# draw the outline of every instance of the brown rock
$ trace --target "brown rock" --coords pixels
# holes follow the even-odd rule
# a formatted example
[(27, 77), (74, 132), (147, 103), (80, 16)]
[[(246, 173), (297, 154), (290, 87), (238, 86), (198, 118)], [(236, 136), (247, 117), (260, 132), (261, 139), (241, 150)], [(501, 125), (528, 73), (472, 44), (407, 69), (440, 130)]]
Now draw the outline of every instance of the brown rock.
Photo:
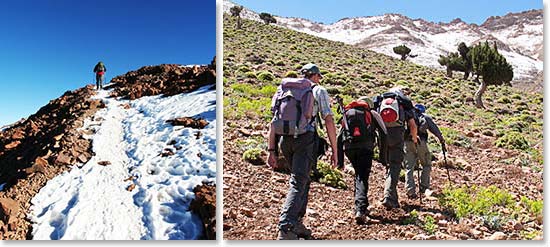
[(48, 166), (49, 164), (47, 160), (48, 159), (46, 159), (42, 157), (37, 157), (34, 162), (36, 164), (42, 165), (44, 167)]
[(59, 153), (54, 163), (57, 164), (66, 165), (70, 165), (71, 163), (71, 157), (64, 152), (60, 152), (62, 153)]
[(216, 187), (213, 185), (200, 185), (194, 188), (195, 197), (190, 205), (190, 210), (197, 214), (202, 221), (204, 226), (204, 235), (202, 239), (216, 240)]
[(100, 161), (99, 160), (98, 165), (107, 166), (107, 165), (111, 165), (111, 162), (109, 161)]
[(132, 191), (136, 186), (136, 185), (132, 183), (132, 184), (127, 187), (126, 190), (128, 191)]
[(10, 143), (6, 145), (5, 144), (5, 149), (12, 149), (18, 146), (21, 142), (19, 141), (14, 141)]
[(16, 217), (19, 212), (20, 207), (19, 202), (14, 200), (10, 198), (0, 198), (0, 218), (5, 225), (7, 225), (13, 223), (16, 219)]
[(80, 154), (79, 156), (78, 154), (77, 160), (82, 163), (86, 163), (89, 159), (85, 154)]
[(207, 121), (203, 119), (192, 118), (188, 117), (182, 117), (174, 119), (165, 121), (175, 126), (180, 126), (202, 129), (209, 124)]
[(162, 156), (160, 157), (165, 157), (174, 155), (175, 154), (172, 149), (171, 149), (165, 148), (167, 149), (164, 149), (160, 155)]
[(24, 170), (27, 175), (36, 173), (40, 173), (45, 174), (45, 170), (46, 170), (45, 166), (41, 164), (36, 164), (36, 163), (29, 168), (24, 169)]
[(489, 240), (505, 240), (507, 239), (507, 235), (505, 233), (501, 232), (496, 232), (492, 234), (488, 239)]
[(61, 135), (54, 136), (54, 140), (56, 141), (60, 141), (61, 139), (64, 135), (65, 134), (59, 134)]
[(248, 217), (253, 217), (254, 215), (254, 211), (252, 209), (246, 208), (242, 208), (241, 210), (242, 214)]
[(24, 132), (20, 130), (16, 130), (15, 133), (12, 134), (11, 139), (18, 140), (20, 140), (24, 138), (25, 137)]

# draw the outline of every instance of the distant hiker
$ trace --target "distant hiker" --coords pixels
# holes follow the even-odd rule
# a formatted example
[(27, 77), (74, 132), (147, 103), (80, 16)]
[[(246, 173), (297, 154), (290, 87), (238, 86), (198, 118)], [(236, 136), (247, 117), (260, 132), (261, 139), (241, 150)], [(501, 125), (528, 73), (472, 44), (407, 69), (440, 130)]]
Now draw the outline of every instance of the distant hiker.
[(387, 92), (376, 98), (375, 106), (377, 107), (387, 129), (388, 133), (386, 138), (381, 142), (385, 144), (381, 153), (384, 157), (381, 157), (382, 163), (388, 165), (387, 170), (384, 194), (382, 204), (387, 210), (399, 207), (397, 191), (397, 185), (404, 156), (404, 140), (405, 130), (409, 128), (414, 143), (417, 143), (417, 127), (414, 118), (414, 108), (410, 99), (404, 94), (409, 92), (408, 88), (397, 87), (391, 89)]
[(417, 119), (419, 141), (417, 145), (414, 144), (410, 135), (405, 138), (405, 156), (404, 160), (406, 171), (405, 181), (406, 185), (407, 195), (410, 198), (417, 198), (413, 173), (418, 160), (422, 166), (422, 170), (420, 178), (420, 185), (419, 192), (423, 193), (430, 188), (430, 176), (432, 164), (431, 163), (431, 154), (428, 145), (428, 131), (429, 131), (436, 136), (441, 144), (443, 152), (446, 152), (445, 141), (438, 127), (430, 116), (425, 113), (425, 106), (421, 104), (416, 104), (415, 107)]
[(102, 89), (104, 80), (104, 75), (107, 70), (102, 61), (98, 62), (94, 68), (93, 72), (96, 73), (96, 88), (97, 90)]
[(369, 215), (368, 206), (368, 183), (372, 165), (373, 152), (375, 145), (375, 141), (378, 131), (378, 136), (384, 137), (387, 133), (384, 123), (380, 116), (376, 111), (371, 109), (373, 106), (373, 101), (367, 97), (363, 97), (344, 106), (341, 98), (337, 98), (340, 106), (339, 108), (342, 115), (340, 134), (338, 136), (338, 141), (339, 167), (343, 167), (344, 158), (343, 152), (350, 161), (355, 171), (355, 220), (358, 225), (365, 224)]
[(324, 120), (331, 145), (333, 154), (332, 160), (333, 166), (336, 166), (336, 131), (330, 108), (329, 98), (325, 88), (317, 85), (322, 77), (319, 68), (313, 64), (308, 64), (303, 67), (301, 71), (305, 78), (284, 78), (272, 100), (272, 110), (274, 117), (270, 125), (268, 144), (268, 165), (276, 169), (277, 164), (278, 144), (278, 137), (281, 137), (280, 148), (283, 155), (288, 162), (291, 171), (290, 186), (279, 220), (279, 233), (277, 239), (282, 240), (287, 240), (310, 237), (311, 231), (304, 226), (303, 221), (306, 211), (309, 191), (311, 166), (315, 164), (317, 139), (315, 116), (319, 111)]

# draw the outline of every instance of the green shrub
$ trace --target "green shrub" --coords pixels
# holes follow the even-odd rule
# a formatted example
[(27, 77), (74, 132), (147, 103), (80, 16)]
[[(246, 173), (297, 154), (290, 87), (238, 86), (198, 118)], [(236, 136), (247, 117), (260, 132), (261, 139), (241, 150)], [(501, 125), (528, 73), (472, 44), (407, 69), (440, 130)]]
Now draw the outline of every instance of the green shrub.
[(497, 103), (507, 104), (512, 103), (511, 99), (505, 96), (501, 97), (497, 100)]
[(258, 148), (253, 148), (244, 152), (242, 156), (243, 160), (250, 163), (254, 165), (262, 165), (265, 163), (263, 159), (262, 158), (263, 150), (262, 150)]
[(450, 128), (444, 127), (440, 127), (440, 129), (447, 143), (449, 143), (453, 145), (461, 146), (462, 147), (469, 148), (472, 146), (471, 141), (469, 138), (463, 135), (458, 131)]
[(298, 73), (295, 71), (288, 71), (285, 75), (286, 78), (298, 78)]
[(327, 185), (333, 187), (337, 188), (346, 189), (347, 187), (342, 174), (338, 169), (334, 169), (331, 165), (323, 161), (318, 161), (317, 165), (318, 171), (319, 169), (320, 177), (319, 182)]
[(408, 217), (406, 217), (403, 221), (403, 225), (416, 224), (414, 225), (418, 224), (419, 220), (419, 216), (418, 212), (415, 209), (410, 212)]
[(246, 78), (250, 78), (255, 79), (257, 78), (255, 73), (252, 71), (248, 71), (250, 72), (246, 72), (245, 75)]
[(494, 216), (499, 215), (498, 210), (500, 208), (504, 208), (513, 209), (514, 203), (511, 194), (492, 185), (486, 188), (473, 186), (471, 187), (463, 186), (459, 188), (455, 188), (445, 187), (439, 201), (442, 206), (448, 208), (455, 213), (455, 215), (459, 218), (475, 215), (480, 216)]
[(251, 71), (251, 70), (248, 66), (244, 65), (240, 66), (237, 70), (238, 72), (245, 73)]
[(524, 196), (522, 196), (520, 200), (520, 203), (522, 207), (526, 209), (529, 213), (535, 216), (540, 215), (542, 215), (543, 209), (543, 201), (541, 200), (531, 200)]
[(427, 215), (424, 221), (423, 228), (429, 235), (434, 234), (438, 227), (436, 223), (435, 225), (435, 220), (432, 216), (428, 215)]
[(267, 71), (261, 71), (257, 76), (258, 79), (264, 82), (272, 82), (275, 78), (275, 77), (271, 72)]
[(522, 134), (516, 131), (508, 131), (510, 132), (505, 132), (504, 135), (496, 140), (495, 145), (498, 147), (502, 147), (511, 149), (515, 149), (524, 150), (529, 148), (529, 144)]

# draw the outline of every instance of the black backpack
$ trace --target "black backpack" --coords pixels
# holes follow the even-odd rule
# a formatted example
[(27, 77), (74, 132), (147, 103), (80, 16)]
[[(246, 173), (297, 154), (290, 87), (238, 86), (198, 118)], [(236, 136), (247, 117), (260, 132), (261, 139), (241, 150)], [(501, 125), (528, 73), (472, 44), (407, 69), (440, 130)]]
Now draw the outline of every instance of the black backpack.
[[(372, 117), (369, 108), (368, 104), (362, 101), (354, 101), (344, 107), (344, 116), (346, 117), (341, 119), (343, 124), (345, 124), (344, 129), (343, 141), (349, 143), (355, 143), (366, 142), (373, 138), (372, 121)], [(347, 121), (344, 123), (344, 119)]]

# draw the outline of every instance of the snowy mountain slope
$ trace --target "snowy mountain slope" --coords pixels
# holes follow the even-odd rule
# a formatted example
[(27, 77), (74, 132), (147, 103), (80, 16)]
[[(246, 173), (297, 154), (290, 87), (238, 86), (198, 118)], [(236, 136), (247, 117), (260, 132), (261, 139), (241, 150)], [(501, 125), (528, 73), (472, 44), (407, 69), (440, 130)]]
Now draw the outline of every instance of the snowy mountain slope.
[[(201, 233), (200, 220), (188, 211), (189, 204), (194, 197), (193, 188), (202, 183), (215, 183), (216, 172), (215, 157), (216, 150), (215, 143), (215, 90), (209, 90), (210, 85), (190, 93), (179, 94), (171, 97), (149, 96), (130, 101), (108, 98), (109, 91), (103, 91), (95, 97), (102, 99), (107, 107), (97, 112), (92, 119), (86, 121), (83, 128), (93, 130), (94, 134), (85, 137), (92, 139), (92, 148), (95, 154), (87, 163), (73, 166), (71, 170), (60, 175), (49, 181), (32, 200), (31, 213), (29, 217), (33, 223), (33, 239), (196, 239)], [(182, 116), (203, 117), (209, 124), (202, 130), (170, 125), (165, 121)], [(160, 155), (168, 150), (174, 155)], [(97, 163), (111, 162), (104, 166)]]
[[(387, 14), (380, 16), (345, 18), (331, 24), (316, 23), (302, 18), (274, 16), (277, 20), (277, 25), (323, 38), (355, 45), (394, 57), (399, 58), (393, 51), (393, 47), (402, 44), (406, 45), (419, 57), (409, 59), (413, 62), (423, 65), (443, 69), (436, 60), (442, 55), (457, 51), (457, 46), (461, 42), (471, 45), (485, 40), (496, 41), (501, 52), (514, 67), (514, 82), (541, 82), (537, 75), (543, 72), (543, 10), (532, 10), (519, 13), (512, 13), (502, 17), (490, 17), (483, 25), (468, 24), (459, 19), (455, 19), (449, 23), (434, 23), (419, 19), (412, 19), (399, 14)], [(258, 15), (252, 11), (245, 8), (241, 17), (260, 21)], [(224, 0), (224, 11), (227, 12), (234, 3)]]

